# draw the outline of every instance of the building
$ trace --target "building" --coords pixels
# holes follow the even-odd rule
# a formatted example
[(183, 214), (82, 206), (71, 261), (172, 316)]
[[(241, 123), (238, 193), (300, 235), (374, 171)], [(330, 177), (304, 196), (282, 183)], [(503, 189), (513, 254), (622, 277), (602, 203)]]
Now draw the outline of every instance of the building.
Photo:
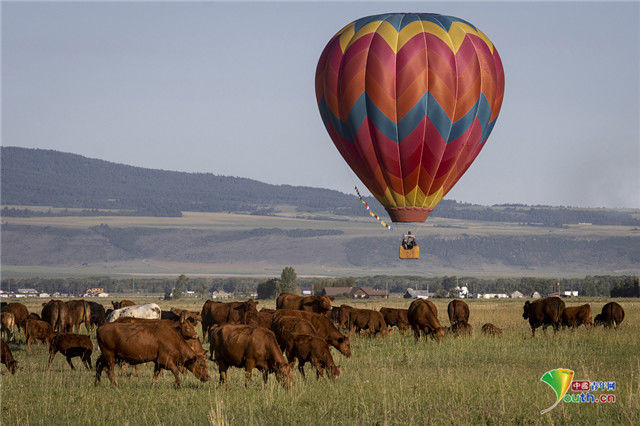
[(559, 295), (562, 297), (578, 297), (578, 291), (574, 291), (572, 290), (570, 291), (564, 291)]
[(219, 288), (217, 289), (211, 293), (211, 297), (214, 299), (227, 299), (233, 297), (233, 293), (226, 292), (223, 288)]
[(523, 298), (524, 296), (524, 294), (516, 290), (517, 291), (512, 292), (510, 296), (512, 298)]
[(350, 297), (350, 292), (352, 288), (353, 287), (325, 287), (324, 289), (323, 287), (322, 295), (324, 295), (330, 297)]
[(330, 297), (348, 297), (354, 299), (386, 298), (388, 298), (388, 291), (384, 289), (375, 289), (371, 287), (325, 287), (321, 294)]
[(35, 289), (31, 288), (24, 288), (22, 289), (18, 289), (17, 292), (17, 297), (25, 297), (27, 296), (36, 297), (39, 295), (39, 291)]
[(434, 296), (434, 293), (430, 292), (426, 290), (415, 290), (411, 288), (407, 288), (407, 289), (403, 296), (404, 298), (419, 299), (423, 299), (430, 298)]
[(510, 296), (504, 293), (479, 293), (477, 296), (477, 298), (490, 299), (499, 298), (497, 299), (503, 298), (507, 298)]
[(536, 299), (540, 299), (541, 297), (540, 293), (536, 291), (534, 291), (531, 296), (531, 298)]

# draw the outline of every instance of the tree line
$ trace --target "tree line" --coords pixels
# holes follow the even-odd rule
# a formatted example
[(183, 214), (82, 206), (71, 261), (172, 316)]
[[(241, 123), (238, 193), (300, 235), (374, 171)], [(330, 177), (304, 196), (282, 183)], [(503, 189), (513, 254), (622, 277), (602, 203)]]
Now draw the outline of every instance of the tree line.
[(169, 278), (139, 278), (116, 279), (108, 277), (70, 278), (37, 278), (3, 279), (1, 283), (2, 290), (25, 288), (34, 288), (38, 291), (53, 294), (57, 292), (77, 297), (83, 295), (88, 288), (103, 288), (106, 293), (173, 294), (174, 299), (176, 295), (175, 288), (178, 283), (179, 296), (184, 296), (187, 291), (193, 292), (193, 297), (209, 298), (212, 291), (223, 290), (240, 298), (250, 296), (257, 293), (257, 297), (263, 299), (273, 299), (281, 292), (299, 293), (301, 288), (311, 290), (315, 294), (321, 294), (324, 287), (341, 287), (364, 286), (380, 289), (387, 289), (392, 293), (404, 293), (407, 288), (430, 291), (444, 297), (448, 296), (456, 286), (467, 286), (471, 293), (511, 293), (517, 290), (523, 293), (525, 297), (530, 297), (532, 293), (537, 291), (543, 296), (556, 291), (577, 290), (581, 296), (628, 297), (640, 297), (639, 276), (587, 276), (583, 278), (544, 278), (528, 277), (482, 278), (466, 276), (448, 276), (434, 277), (381, 275), (361, 277), (319, 278), (298, 278), (293, 267), (285, 267), (280, 276), (266, 279), (237, 277), (223, 278), (210, 278), (181, 276), (178, 280)]

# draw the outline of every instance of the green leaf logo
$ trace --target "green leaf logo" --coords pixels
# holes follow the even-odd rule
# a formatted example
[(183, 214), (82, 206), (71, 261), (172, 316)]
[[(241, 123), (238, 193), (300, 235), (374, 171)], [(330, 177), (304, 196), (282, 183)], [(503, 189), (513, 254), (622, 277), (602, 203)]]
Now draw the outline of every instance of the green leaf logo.
[(570, 387), (574, 375), (574, 371), (560, 368), (548, 371), (539, 379), (550, 386), (556, 394), (556, 402), (550, 407), (541, 411), (542, 415), (550, 411), (558, 405)]

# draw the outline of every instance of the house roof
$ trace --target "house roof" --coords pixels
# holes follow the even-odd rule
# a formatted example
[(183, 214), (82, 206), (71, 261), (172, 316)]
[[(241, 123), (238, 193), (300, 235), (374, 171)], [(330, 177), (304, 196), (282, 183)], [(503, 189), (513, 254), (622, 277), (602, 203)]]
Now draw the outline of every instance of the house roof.
[(388, 295), (388, 291), (385, 289), (375, 289), (371, 287), (360, 287), (362, 290), (370, 296), (384, 296)]
[(322, 290), (325, 295), (333, 297), (342, 295), (349, 294), (353, 287), (326, 287)]

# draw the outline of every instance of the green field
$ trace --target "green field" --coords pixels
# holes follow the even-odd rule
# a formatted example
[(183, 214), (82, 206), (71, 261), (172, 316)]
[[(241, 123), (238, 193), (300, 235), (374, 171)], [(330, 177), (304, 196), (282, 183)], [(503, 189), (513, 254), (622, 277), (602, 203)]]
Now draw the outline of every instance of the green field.
[[(151, 367), (143, 366), (141, 377), (118, 377), (119, 389), (114, 388), (104, 376), (100, 387), (93, 387), (94, 372), (85, 370), (77, 360), (77, 371), (71, 371), (61, 355), (57, 355), (50, 371), (46, 370), (47, 354), (41, 345), (28, 354), (21, 343), (10, 345), (22, 368), (12, 377), (2, 366), (2, 424), (61, 424), (76, 423), (99, 424), (472, 424), (480, 423), (501, 424), (640, 424), (640, 342), (638, 331), (640, 324), (640, 300), (623, 298), (620, 302), (627, 314), (619, 330), (589, 329), (565, 330), (555, 335), (549, 330), (531, 339), (528, 324), (521, 318), (523, 300), (470, 300), (471, 322), (475, 332), (471, 338), (448, 338), (440, 344), (422, 340), (416, 343), (411, 335), (400, 336), (395, 329), (386, 339), (352, 337), (352, 358), (346, 358), (332, 350), (334, 358), (343, 371), (335, 382), (316, 380), (309, 366), (305, 382), (296, 371), (294, 387), (288, 391), (279, 386), (272, 375), (265, 387), (257, 373), (248, 388), (244, 388), (244, 375), (239, 369), (230, 370), (228, 389), (218, 386), (215, 365), (210, 363), (211, 381), (202, 385), (192, 374), (183, 376), (183, 388), (175, 389), (173, 375), (165, 373), (156, 386), (151, 388)], [(546, 372), (557, 367), (575, 370), (575, 380), (616, 381), (615, 404), (562, 403), (545, 416), (538, 413), (556, 402), (552, 389), (538, 379)], [(136, 302), (157, 302), (164, 308), (170, 306), (200, 309), (203, 300), (186, 299), (175, 302), (162, 302), (153, 297)], [(401, 298), (382, 301), (348, 302), (359, 307), (408, 306), (409, 302)], [(484, 322), (492, 322), (504, 329), (503, 338), (487, 338), (478, 333)], [(567, 305), (589, 302), (595, 314), (607, 299), (582, 299)], [(446, 325), (446, 300), (435, 300), (441, 322)], [(41, 299), (31, 299), (26, 301), (30, 310), (40, 312)], [(259, 304), (274, 307), (272, 301)], [(97, 347), (92, 360), (97, 359)]]

